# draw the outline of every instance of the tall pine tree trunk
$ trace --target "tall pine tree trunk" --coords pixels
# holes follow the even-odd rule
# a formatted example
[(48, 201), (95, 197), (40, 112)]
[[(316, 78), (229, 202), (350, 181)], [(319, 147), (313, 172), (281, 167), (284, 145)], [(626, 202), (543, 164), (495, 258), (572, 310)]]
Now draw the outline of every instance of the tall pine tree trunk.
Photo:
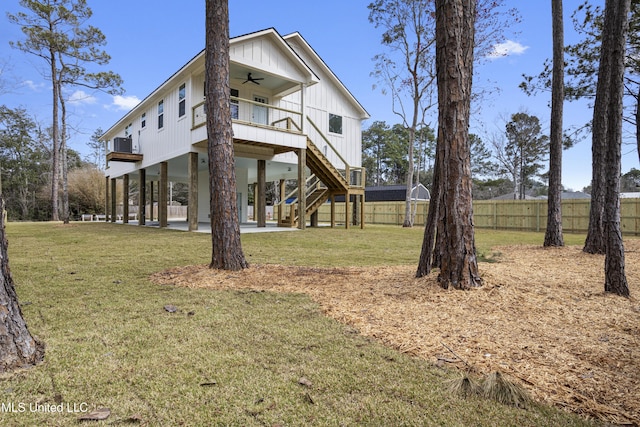
[(604, 38), (604, 32), (601, 48), (601, 56), (598, 71), (598, 77), (596, 89), (596, 97), (594, 103), (592, 125), (592, 183), (589, 223), (585, 245), (582, 251), (593, 254), (604, 254), (606, 250), (604, 223), (605, 195), (605, 172), (606, 166), (605, 161), (607, 142), (608, 116), (610, 85), (612, 69), (612, 59), (605, 53), (610, 49), (604, 45), (612, 41)]
[(60, 86), (58, 93), (60, 101), (61, 125), (60, 148), (60, 153), (59, 157), (61, 166), (62, 180), (62, 188), (63, 192), (62, 199), (62, 219), (65, 224), (69, 224), (70, 218), (69, 196), (68, 185), (68, 158), (67, 141), (68, 135), (66, 105), (62, 91), (62, 87)]
[(33, 337), (28, 330), (19, 305), (12, 276), (10, 270), (7, 249), (8, 245), (5, 234), (4, 201), (0, 196), (0, 235), (0, 365), (0, 373), (37, 364), (44, 359), (44, 345)]
[(610, 62), (607, 87), (609, 92), (606, 116), (605, 189), (604, 221), (605, 227), (605, 291), (628, 297), (629, 291), (625, 273), (625, 260), (624, 249), (620, 225), (620, 203), (619, 196), (621, 165), (621, 154), (624, 84), (626, 35), (630, 8), (630, 0), (606, 0), (602, 48), (601, 53), (601, 64), (605, 61)]
[(555, 246), (564, 246), (562, 227), (562, 155), (563, 121), (564, 79), (564, 41), (562, 0), (551, 0), (552, 5), (553, 49), (552, 94), (550, 143), (550, 159), (548, 205), (547, 225), (544, 242), (544, 247)]
[(53, 90), (52, 138), (52, 147), (51, 154), (52, 158), (51, 175), (51, 193), (52, 221), (59, 221), (59, 174), (60, 170), (59, 159), (60, 145), (59, 114), (58, 105), (59, 107), (60, 86), (58, 82), (55, 52), (51, 50), (50, 62), (51, 66), (51, 75)]
[(210, 194), (211, 192), (210, 206), (212, 237), (212, 255), (211, 268), (230, 270), (239, 270), (249, 267), (241, 248), (239, 221), (236, 200), (236, 183), (232, 125), (230, 106), (229, 65), (229, 27), (228, 0), (206, 0), (206, 96)]
[(478, 270), (475, 245), (472, 202), (472, 189), (469, 142), (468, 138), (471, 92), (473, 69), (473, 56), (476, 8), (476, 0), (436, 0), (436, 68), (437, 72), (439, 117), (438, 126), (438, 143), (442, 150), (442, 159), (439, 180), (441, 202), (438, 210), (436, 251), (440, 253), (440, 272), (438, 280), (442, 287), (447, 289), (450, 285), (458, 289), (466, 289), (482, 285)]

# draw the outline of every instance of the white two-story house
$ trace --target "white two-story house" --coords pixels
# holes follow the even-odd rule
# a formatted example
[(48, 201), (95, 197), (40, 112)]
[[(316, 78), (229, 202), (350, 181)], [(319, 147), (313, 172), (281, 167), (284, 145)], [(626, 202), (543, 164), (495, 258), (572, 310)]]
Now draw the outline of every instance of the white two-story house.
[[(364, 212), (364, 172), (361, 166), (361, 123), (370, 116), (299, 33), (282, 36), (273, 28), (230, 39), (230, 80), (238, 206), (241, 223), (247, 222), (248, 187), (255, 184), (255, 217), (259, 226), (265, 226), (265, 182), (280, 182), (279, 224), (303, 228), (321, 204), (331, 200), (334, 213), (334, 195), (345, 195), (347, 214), (350, 200), (362, 204), (359, 212)], [(143, 225), (149, 217), (149, 205), (158, 202), (158, 219), (161, 227), (167, 225), (168, 182), (187, 182), (189, 190), (188, 222), (190, 231), (209, 221), (209, 186), (205, 100), (205, 52), (202, 51), (163, 83), (109, 129), (101, 138), (107, 146), (107, 217), (116, 211), (116, 183), (121, 179), (123, 186), (124, 221), (128, 221), (129, 180), (137, 180), (139, 189), (139, 223)], [(284, 180), (297, 180), (298, 187), (293, 196), (284, 194)], [(332, 213), (332, 226), (336, 222)]]

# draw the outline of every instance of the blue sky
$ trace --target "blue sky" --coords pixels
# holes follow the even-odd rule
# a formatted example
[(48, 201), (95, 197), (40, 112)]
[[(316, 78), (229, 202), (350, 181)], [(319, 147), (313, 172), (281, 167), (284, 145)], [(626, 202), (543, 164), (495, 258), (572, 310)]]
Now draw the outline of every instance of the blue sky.
[[(76, 92), (67, 94), (70, 100), (71, 123), (78, 129), (69, 143), (72, 148), (87, 155), (86, 142), (98, 127), (106, 130), (204, 47), (204, 0), (167, 1), (147, 0), (87, 0), (94, 13), (90, 23), (102, 30), (108, 41), (106, 49), (113, 59), (107, 68), (123, 76), (126, 93), (117, 99), (107, 94)], [(355, 0), (304, 2), (297, 0), (281, 0), (274, 2), (251, 0), (230, 0), (230, 23), (231, 37), (272, 27), (284, 35), (298, 30), (372, 116), (365, 128), (375, 120), (383, 120), (392, 125), (400, 121), (392, 114), (390, 99), (372, 86), (377, 83), (370, 75), (374, 67), (373, 56), (381, 52), (380, 32), (368, 22), (368, 0)], [(528, 98), (518, 87), (523, 73), (536, 74), (541, 70), (543, 61), (551, 55), (551, 1), (529, 1), (507, 0), (507, 5), (518, 9), (524, 21), (516, 29), (519, 33), (511, 36), (505, 56), (487, 61), (477, 68), (479, 81), (493, 80), (501, 89), (483, 103), (480, 112), (474, 115), (472, 130), (488, 142), (488, 135), (504, 128), (504, 118), (523, 109), (540, 118), (546, 129), (549, 123), (548, 94)], [(39, 71), (45, 66), (35, 57), (10, 48), (8, 41), (22, 39), (22, 34), (17, 26), (8, 23), (3, 13), (0, 29), (0, 63), (5, 62), (2, 78), (8, 82), (9, 93), (0, 94), (0, 103), (12, 107), (24, 106), (45, 125), (50, 119), (51, 101), (50, 86)], [(564, 153), (563, 185), (578, 190), (589, 184), (591, 172), (590, 138)], [(583, 124), (591, 118), (591, 112), (585, 104), (567, 103), (565, 107), (565, 126)], [(583, 0), (565, 0), (565, 41), (570, 44), (576, 40), (569, 16)], [(639, 167), (636, 153), (631, 146), (624, 146), (623, 171)], [(2, 0), (3, 12), (17, 12), (21, 9), (18, 0)]]

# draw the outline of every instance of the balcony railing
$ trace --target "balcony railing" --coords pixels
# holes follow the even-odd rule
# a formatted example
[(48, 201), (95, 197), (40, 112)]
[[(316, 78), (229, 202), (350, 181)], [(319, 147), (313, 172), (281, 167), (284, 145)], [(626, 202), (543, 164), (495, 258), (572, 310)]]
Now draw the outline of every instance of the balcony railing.
[[(285, 130), (301, 132), (301, 126), (302, 114), (298, 111), (291, 110), (251, 100), (235, 97), (231, 97), (231, 108), (232, 120), (235, 122)], [(206, 125), (206, 105), (204, 101), (192, 107), (192, 130)]]

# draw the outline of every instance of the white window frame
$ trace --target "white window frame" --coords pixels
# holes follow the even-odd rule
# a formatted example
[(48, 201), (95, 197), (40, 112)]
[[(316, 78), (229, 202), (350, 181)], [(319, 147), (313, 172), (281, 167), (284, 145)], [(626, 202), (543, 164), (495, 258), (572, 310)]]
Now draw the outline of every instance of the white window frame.
[(158, 110), (158, 130), (160, 130), (164, 129), (164, 99), (163, 99), (158, 102), (157, 106)]
[(179, 86), (178, 93), (178, 117), (181, 118), (186, 116), (186, 83), (184, 83)]
[[(344, 129), (344, 123), (343, 116), (337, 114), (329, 113), (329, 117), (328, 126), (329, 133), (336, 135), (343, 135)], [(332, 119), (336, 119), (334, 118), (339, 118), (340, 120), (340, 127), (339, 132), (332, 130), (332, 124), (331, 126)]]

